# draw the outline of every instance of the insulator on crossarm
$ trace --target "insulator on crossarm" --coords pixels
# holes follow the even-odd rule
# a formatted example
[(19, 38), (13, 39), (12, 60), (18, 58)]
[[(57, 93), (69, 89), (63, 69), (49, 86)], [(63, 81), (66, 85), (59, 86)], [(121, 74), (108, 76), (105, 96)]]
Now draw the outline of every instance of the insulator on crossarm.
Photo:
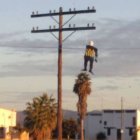
[(37, 26), (36, 29), (37, 30), (40, 28)]
[(33, 26), (32, 30), (34, 31), (35, 29)]
[(71, 24), (69, 24), (69, 28), (71, 28)]
[(95, 10), (95, 7), (93, 5), (92, 10)]
[(53, 12), (51, 11), (50, 9), (49, 13)]
[(71, 12), (71, 8), (70, 7), (69, 12)]
[(53, 28), (55, 29), (56, 28), (54, 24)]
[(89, 23), (88, 22), (87, 27), (89, 27)]
[(94, 23), (92, 23), (92, 27), (94, 27)]
[(49, 29), (51, 29), (51, 26), (49, 26)]
[(86, 8), (89, 10), (90, 10), (90, 7)]
[(33, 10), (32, 15), (34, 15), (35, 14)]
[(73, 11), (76, 11), (76, 8), (74, 8)]

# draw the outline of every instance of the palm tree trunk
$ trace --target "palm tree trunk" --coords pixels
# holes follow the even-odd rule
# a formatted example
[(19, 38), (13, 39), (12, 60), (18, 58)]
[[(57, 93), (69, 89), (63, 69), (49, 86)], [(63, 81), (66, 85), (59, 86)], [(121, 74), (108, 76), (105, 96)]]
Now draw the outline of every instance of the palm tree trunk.
[(81, 128), (80, 126), (80, 132), (81, 138), (79, 139), (84, 140), (84, 122), (83, 118), (80, 118), (80, 124)]

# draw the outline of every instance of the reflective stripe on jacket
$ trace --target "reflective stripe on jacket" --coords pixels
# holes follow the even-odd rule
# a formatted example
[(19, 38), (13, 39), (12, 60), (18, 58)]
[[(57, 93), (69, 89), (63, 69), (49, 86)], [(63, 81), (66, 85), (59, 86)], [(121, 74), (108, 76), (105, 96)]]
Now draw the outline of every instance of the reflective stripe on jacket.
[(89, 46), (87, 44), (85, 52), (85, 56), (94, 57), (97, 55), (96, 52), (97, 51), (93, 48), (95, 47)]
[(94, 57), (95, 57), (95, 51), (92, 49), (86, 49), (85, 56)]

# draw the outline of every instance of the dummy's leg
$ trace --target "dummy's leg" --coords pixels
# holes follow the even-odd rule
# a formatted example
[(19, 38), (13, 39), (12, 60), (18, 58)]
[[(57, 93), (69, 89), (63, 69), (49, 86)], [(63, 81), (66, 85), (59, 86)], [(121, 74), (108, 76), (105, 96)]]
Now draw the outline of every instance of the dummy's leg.
[(91, 70), (93, 70), (93, 66), (94, 58), (90, 58), (90, 64), (89, 73), (90, 71), (93, 75), (93, 71)]
[(88, 60), (86, 56), (84, 58), (84, 67), (83, 71), (87, 71), (87, 66)]

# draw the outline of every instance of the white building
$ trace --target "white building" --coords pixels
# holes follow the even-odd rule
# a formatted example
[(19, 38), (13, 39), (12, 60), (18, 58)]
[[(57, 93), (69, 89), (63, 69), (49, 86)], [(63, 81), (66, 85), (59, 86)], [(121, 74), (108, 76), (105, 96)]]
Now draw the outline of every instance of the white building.
[[(140, 111), (138, 110), (105, 110), (101, 111), (94, 111), (90, 113), (87, 114), (85, 121), (85, 139), (88, 140), (96, 140), (96, 138), (97, 134), (101, 132), (105, 133), (107, 140), (120, 140), (122, 136), (122, 139), (125, 140), (132, 140), (132, 137), (136, 129), (137, 130), (139, 126), (140, 128)], [(137, 132), (137, 140), (140, 140), (140, 132)]]
[(0, 138), (5, 138), (8, 133), (12, 127), (16, 126), (16, 112), (13, 110), (11, 110), (0, 108)]

